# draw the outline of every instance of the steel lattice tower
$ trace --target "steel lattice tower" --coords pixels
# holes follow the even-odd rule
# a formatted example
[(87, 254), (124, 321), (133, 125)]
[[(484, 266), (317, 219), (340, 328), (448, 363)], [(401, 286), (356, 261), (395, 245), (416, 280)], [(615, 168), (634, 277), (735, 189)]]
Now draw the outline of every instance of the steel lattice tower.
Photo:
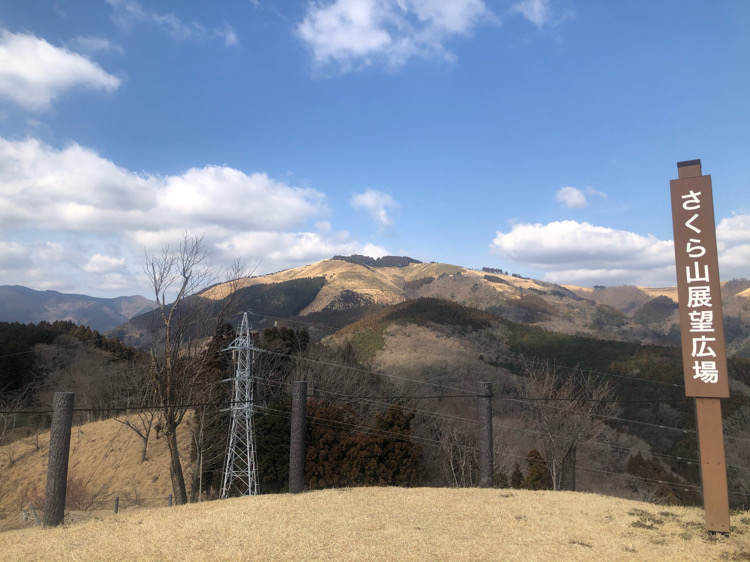
[(233, 490), (238, 490), (241, 495), (257, 495), (258, 489), (255, 437), (253, 424), (254, 390), (252, 371), (254, 356), (254, 347), (250, 337), (247, 313), (244, 313), (239, 333), (233, 342), (228, 346), (226, 350), (236, 350), (236, 369), (234, 378), (233, 399), (231, 406), (231, 420), (227, 452), (224, 469), (221, 497), (226, 499)]

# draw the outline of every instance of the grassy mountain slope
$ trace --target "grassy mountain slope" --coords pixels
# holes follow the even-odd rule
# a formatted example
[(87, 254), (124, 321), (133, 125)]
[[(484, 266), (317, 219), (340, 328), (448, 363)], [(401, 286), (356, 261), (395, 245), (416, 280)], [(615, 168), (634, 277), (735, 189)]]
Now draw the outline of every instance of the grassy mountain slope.
[[(256, 314), (250, 319), (256, 329), (272, 324), (274, 318), (284, 318), (296, 316), (316, 298), (325, 282), (323, 277), (302, 277), (274, 283), (256, 283), (242, 287), (233, 294), (229, 303), (221, 303), (221, 299), (204, 298), (204, 294), (191, 296), (186, 301), (181, 314), (185, 314), (187, 327), (186, 336), (193, 338), (204, 338), (212, 335), (215, 327), (214, 319), (225, 304), (224, 317), (229, 321), (236, 324), (239, 313), (250, 310)], [(161, 328), (160, 310), (153, 310), (131, 319), (126, 323), (111, 331), (111, 335), (134, 347), (147, 347), (150, 343), (153, 331)]]
[(269, 495), (118, 514), (100, 514), (85, 523), (50, 530), (30, 529), (0, 533), (0, 548), (8, 559), (156, 559), (339, 559), (354, 560), (387, 559), (399, 560), (512, 559), (553, 560), (741, 560), (750, 557), (750, 513), (735, 513), (730, 537), (707, 537), (702, 510), (697, 508), (668, 507), (583, 493), (510, 490), (413, 488), (357, 488), (313, 492), (297, 495)]
[[(114, 419), (73, 426), (69, 467), (69, 480), (75, 480), (71, 499), (75, 501), (71, 508), (102, 509), (111, 510), (114, 496), (119, 496), (123, 509), (142, 505), (166, 505), (166, 498), (171, 492), (169, 473), (169, 454), (165, 440), (152, 437), (149, 443), (148, 460), (140, 464), (141, 441), (134, 433)], [(24, 429), (24, 434), (14, 441), (0, 447), (0, 471), (3, 476), (0, 482), (0, 530), (17, 527), (22, 523), (21, 514), (32, 502), (37, 510), (42, 510), (46, 479), (49, 444), (49, 430), (42, 430), (37, 434), (31, 429)], [(186, 470), (191, 437), (186, 425), (178, 427), (178, 440)]]
[[(499, 270), (479, 271), (448, 264), (434, 263), (419, 263), (409, 259), (392, 260), (397, 266), (389, 266), (390, 261), (365, 260), (340, 257), (268, 275), (240, 280), (240, 286), (287, 282), (293, 279), (320, 277), (326, 281), (317, 296), (298, 313), (317, 322), (331, 322), (334, 329), (322, 331), (328, 333), (376, 307), (386, 306), (421, 297), (431, 297), (451, 300), (464, 305), (488, 311), (506, 319), (541, 326), (554, 331), (570, 334), (584, 334), (616, 340), (675, 345), (679, 342), (676, 307), (671, 307), (668, 302), (676, 302), (676, 288), (648, 288), (631, 286), (586, 288), (560, 285), (508, 274)], [(723, 283), (724, 308), (730, 328), (727, 332), (730, 353), (750, 354), (750, 281), (741, 280)], [(202, 297), (214, 300), (225, 298), (230, 285), (220, 284), (202, 292)]]

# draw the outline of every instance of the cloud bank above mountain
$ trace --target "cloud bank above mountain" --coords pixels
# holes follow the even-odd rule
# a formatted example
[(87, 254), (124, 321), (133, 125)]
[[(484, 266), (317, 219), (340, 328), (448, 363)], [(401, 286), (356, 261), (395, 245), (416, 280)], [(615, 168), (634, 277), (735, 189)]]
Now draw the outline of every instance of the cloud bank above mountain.
[[(553, 282), (587, 285), (600, 284), (634, 284), (650, 286), (670, 286), (676, 283), (673, 241), (661, 240), (650, 234), (645, 235), (573, 220), (562, 220), (545, 223), (521, 223), (513, 225), (509, 232), (498, 231), (490, 246), (492, 252), (512, 260), (517, 263), (544, 271), (544, 279)], [(750, 215), (737, 215), (721, 220), (717, 227), (717, 240), (721, 275), (723, 279), (747, 276), (747, 265), (750, 253)]]
[(387, 253), (383, 247), (353, 239), (348, 232), (333, 229), (328, 222), (318, 220), (331, 214), (323, 192), (311, 188), (294, 186), (261, 172), (249, 173), (227, 166), (208, 165), (191, 168), (177, 175), (161, 175), (129, 170), (76, 143), (58, 149), (35, 139), (16, 141), (0, 138), (0, 223), (6, 238), (14, 239), (0, 246), (0, 273), (14, 282), (41, 280), (44, 271), (57, 271), (36, 287), (67, 289), (78, 287), (115, 290), (146, 290), (138, 275), (144, 249), (152, 251), (179, 240), (186, 231), (204, 235), (214, 263), (222, 267), (238, 257), (259, 271), (270, 271), (323, 259), (335, 254), (363, 253), (376, 257)]

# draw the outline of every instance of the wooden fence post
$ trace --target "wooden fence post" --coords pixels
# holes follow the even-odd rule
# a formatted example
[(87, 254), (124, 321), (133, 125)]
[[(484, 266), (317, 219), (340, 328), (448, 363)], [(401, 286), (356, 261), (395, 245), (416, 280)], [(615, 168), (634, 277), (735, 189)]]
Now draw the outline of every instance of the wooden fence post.
[(42, 523), (36, 510), (33, 504), (29, 503), (29, 509), (34, 518), (35, 522), (37, 525), (41, 525)]
[(480, 448), (479, 469), (479, 486), (483, 488), (488, 488), (493, 486), (494, 480), (493, 438), (492, 423), (492, 385), (489, 381), (480, 383), (482, 393), (480, 399), (480, 419), (483, 424), (479, 441)]
[(64, 392), (56, 392), (53, 398), (53, 415), (51, 424), (46, 488), (43, 521), (45, 527), (56, 526), (63, 523), (66, 498), (66, 493), (68, 466), (74, 397), (74, 393)]
[(305, 443), (306, 421), (307, 389), (307, 383), (304, 381), (297, 381), (295, 391), (293, 395), (290, 431), (289, 485), (289, 493), (299, 493), (303, 491), (304, 483)]
[(114, 512), (116, 515), (119, 511), (119, 496), (115, 496), (114, 501)]

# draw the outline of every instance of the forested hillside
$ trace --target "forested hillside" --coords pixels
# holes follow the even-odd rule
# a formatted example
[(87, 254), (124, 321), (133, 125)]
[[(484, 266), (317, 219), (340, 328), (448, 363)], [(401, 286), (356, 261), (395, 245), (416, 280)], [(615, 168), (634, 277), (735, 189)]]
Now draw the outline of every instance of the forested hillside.
[(85, 326), (80, 326), (68, 321), (57, 321), (52, 323), (42, 322), (35, 324), (10, 323), (0, 322), (0, 389), (8, 395), (20, 390), (25, 386), (33, 383), (43, 376), (48, 367), (41, 359), (38, 347), (46, 345), (64, 350), (71, 350), (76, 347), (107, 352), (117, 359), (128, 360), (133, 358), (135, 352), (116, 339), (107, 337)]
[[(671, 503), (699, 502), (699, 477), (693, 403), (684, 397), (679, 348), (652, 342), (672, 340), (674, 333), (629, 342), (636, 333), (656, 334), (675, 311), (669, 296), (604, 291), (611, 305), (582, 296), (572, 289), (493, 271), (474, 272), (446, 265), (395, 260), (364, 264), (356, 257), (351, 260), (338, 259), (265, 277), (242, 279), (230, 290), (221, 284), (185, 297), (171, 317), (172, 304), (137, 317), (106, 336), (68, 322), (0, 325), (4, 386), (18, 395), (24, 408), (47, 409), (54, 390), (75, 391), (80, 420), (116, 417), (121, 409), (152, 405), (138, 424), (143, 460), (156, 430), (188, 431), (192, 445), (184, 463), (187, 500), (218, 495), (227, 441), (232, 361), (227, 350), (243, 312), (249, 312), (255, 348), (253, 366), (259, 485), (263, 493), (287, 490), (292, 386), (306, 380), (309, 388), (305, 488), (372, 485), (476, 486), (479, 475), (478, 409), (482, 381), (493, 384), (495, 486), (586, 490)], [(750, 360), (737, 355), (730, 358), (731, 398), (723, 402), (733, 506), (749, 500), (750, 447), (743, 438), (750, 430)], [(166, 375), (160, 357), (173, 353), (172, 394), (159, 395), (158, 379)], [(39, 432), (49, 417), (12, 418), (14, 428), (30, 424)], [(577, 334), (551, 330), (561, 322), (588, 327)], [(164, 348), (165, 318), (176, 338), (173, 348)], [(170, 430), (162, 415), (179, 411)], [(740, 313), (742, 295), (727, 301)], [(735, 339), (744, 337), (744, 323), (735, 326)], [(593, 339), (592, 331), (613, 339)], [(724, 286), (731, 293), (742, 286)]]

